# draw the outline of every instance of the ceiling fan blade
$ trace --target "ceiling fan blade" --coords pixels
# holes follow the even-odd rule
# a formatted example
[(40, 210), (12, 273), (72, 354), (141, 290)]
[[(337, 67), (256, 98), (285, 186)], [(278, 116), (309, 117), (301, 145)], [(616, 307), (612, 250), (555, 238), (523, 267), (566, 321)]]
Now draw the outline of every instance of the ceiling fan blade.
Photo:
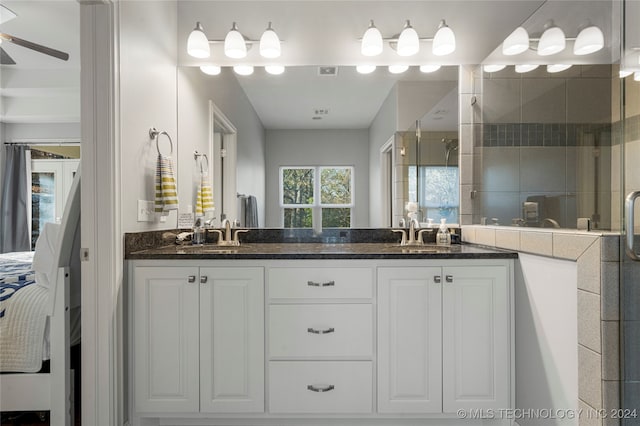
[(3, 33), (0, 33), (0, 38), (7, 41), (20, 46), (25, 47), (44, 54), (66, 61), (69, 59), (69, 54), (61, 51), (38, 44)]
[(5, 50), (0, 47), (0, 65), (15, 65), (16, 63), (6, 52)]

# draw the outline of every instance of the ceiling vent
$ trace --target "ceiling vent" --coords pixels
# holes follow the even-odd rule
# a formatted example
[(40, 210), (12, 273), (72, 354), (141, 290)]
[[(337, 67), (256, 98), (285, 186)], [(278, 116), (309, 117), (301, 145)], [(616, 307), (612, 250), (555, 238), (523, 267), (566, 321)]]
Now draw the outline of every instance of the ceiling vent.
[(337, 76), (338, 70), (338, 68), (334, 66), (320, 66), (322, 67), (318, 67), (318, 75), (321, 76)]

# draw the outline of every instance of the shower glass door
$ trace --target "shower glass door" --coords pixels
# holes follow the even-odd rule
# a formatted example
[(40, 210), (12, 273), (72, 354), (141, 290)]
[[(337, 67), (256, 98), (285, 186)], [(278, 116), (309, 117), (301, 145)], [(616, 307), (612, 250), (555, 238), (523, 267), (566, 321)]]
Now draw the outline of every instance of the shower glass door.
[(623, 15), (623, 44), (621, 68), (636, 72), (621, 80), (622, 128), (621, 160), (623, 198), (630, 200), (622, 206), (623, 227), (621, 255), (620, 303), (621, 347), (621, 404), (623, 409), (622, 426), (640, 426), (640, 206), (640, 197), (634, 201), (634, 196), (638, 196), (640, 189), (640, 80), (640, 64), (639, 60), (640, 48), (640, 2), (627, 0), (624, 4)]

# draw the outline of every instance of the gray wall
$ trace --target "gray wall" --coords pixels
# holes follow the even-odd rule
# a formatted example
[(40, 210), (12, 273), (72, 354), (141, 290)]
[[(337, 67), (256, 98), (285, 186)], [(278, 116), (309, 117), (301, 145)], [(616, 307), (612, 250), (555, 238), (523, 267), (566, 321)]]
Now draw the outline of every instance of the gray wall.
[[(258, 203), (258, 220), (261, 227), (265, 225), (265, 136), (264, 129), (260, 120), (234, 75), (230, 70), (226, 68), (219, 76), (207, 76), (195, 67), (178, 67), (178, 128), (182, 149), (192, 153), (195, 149), (201, 152), (209, 152), (208, 141), (209, 118), (208, 101), (212, 100), (237, 129), (237, 192), (248, 195), (254, 195)], [(181, 166), (180, 180), (184, 183), (179, 187), (186, 200), (191, 200), (188, 204), (195, 204), (195, 191), (198, 174), (192, 157), (185, 159)]]
[(368, 161), (369, 143), (369, 132), (366, 128), (361, 130), (266, 130), (266, 227), (281, 227), (279, 200), (279, 167), (284, 166), (355, 166), (355, 202), (353, 227), (369, 227), (369, 165)]
[(79, 140), (81, 136), (80, 131), (80, 122), (75, 123), (4, 123), (4, 136), (2, 141), (10, 141), (20, 139), (54, 139), (62, 141), (70, 139)]
[(382, 189), (380, 165), (380, 149), (395, 133), (397, 129), (398, 113), (398, 90), (396, 84), (389, 93), (371, 124), (369, 131), (369, 223), (370, 227), (382, 227), (386, 225), (383, 223), (382, 206)]
[(120, 99), (121, 176), (120, 203), (123, 232), (130, 232), (176, 228), (177, 216), (173, 212), (166, 222), (137, 222), (137, 200), (154, 200), (154, 179), (157, 154), (155, 143), (149, 139), (149, 128), (154, 127), (171, 135), (174, 143), (173, 159), (177, 174), (180, 170), (180, 159), (193, 154), (183, 150), (177, 136), (177, 104), (176, 73), (178, 41), (177, 32), (177, 3), (173, 1), (137, 1), (119, 3), (120, 22), (119, 29), (120, 43), (119, 47)]

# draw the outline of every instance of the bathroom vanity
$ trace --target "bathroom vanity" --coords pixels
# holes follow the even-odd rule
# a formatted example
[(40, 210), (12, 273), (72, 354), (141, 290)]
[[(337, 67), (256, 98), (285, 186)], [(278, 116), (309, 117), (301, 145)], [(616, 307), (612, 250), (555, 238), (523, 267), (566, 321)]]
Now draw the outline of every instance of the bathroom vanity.
[(209, 424), (232, 425), (379, 424), (462, 425), (477, 424), (479, 417), (490, 419), (481, 424), (512, 424), (507, 417), (500, 418), (500, 411), (514, 408), (513, 266), (516, 254), (463, 245), (442, 249), (431, 246), (409, 248), (391, 244), (270, 244), (247, 244), (230, 250), (214, 246), (169, 246), (128, 253), (129, 404), (131, 424)]

